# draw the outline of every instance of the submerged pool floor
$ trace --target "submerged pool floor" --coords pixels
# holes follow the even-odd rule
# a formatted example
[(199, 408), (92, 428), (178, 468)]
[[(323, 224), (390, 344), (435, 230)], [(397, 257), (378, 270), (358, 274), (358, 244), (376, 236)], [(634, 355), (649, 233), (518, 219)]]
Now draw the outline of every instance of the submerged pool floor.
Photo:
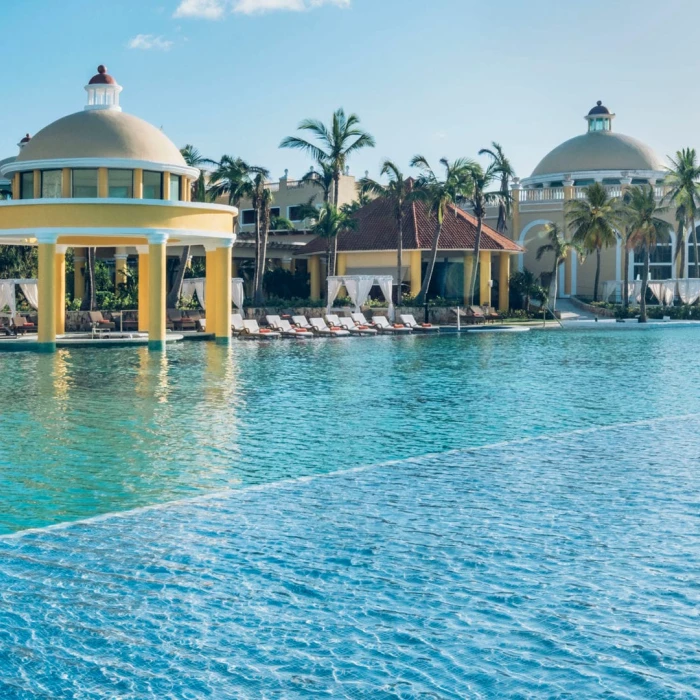
[(698, 506), (700, 419), (687, 417), (634, 423), (444, 453), (214, 495), (0, 539), (0, 697), (5, 698), (54, 697), (87, 698), (272, 698), (305, 697), (391, 698), (539, 697), (691, 698), (700, 693), (700, 662), (697, 656), (700, 554)]

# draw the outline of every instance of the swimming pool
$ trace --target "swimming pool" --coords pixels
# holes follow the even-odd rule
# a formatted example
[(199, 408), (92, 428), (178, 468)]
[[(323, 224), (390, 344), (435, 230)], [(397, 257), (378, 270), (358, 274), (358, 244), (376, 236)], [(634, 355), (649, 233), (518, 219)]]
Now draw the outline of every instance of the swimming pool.
[(350, 697), (691, 697), (700, 691), (697, 680), (698, 532), (698, 383), (691, 368), (700, 330), (681, 328), (374, 339), (286, 344), (183, 345), (161, 357), (134, 350), (70, 350), (51, 356), (0, 356), (2, 409), (0, 584), (0, 697), (137, 697), (297, 697), (329, 694)]

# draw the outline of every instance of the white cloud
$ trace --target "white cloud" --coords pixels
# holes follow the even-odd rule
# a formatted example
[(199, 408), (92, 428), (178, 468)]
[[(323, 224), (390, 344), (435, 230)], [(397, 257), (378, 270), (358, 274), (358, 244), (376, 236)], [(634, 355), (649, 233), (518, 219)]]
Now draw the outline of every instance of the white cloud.
[(227, 0), (181, 0), (174, 14), (175, 17), (188, 17), (208, 19), (213, 20), (220, 19), (223, 15), (226, 8), (229, 4)]
[(352, 0), (181, 0), (175, 12), (174, 17), (195, 17), (215, 20), (222, 18), (227, 11), (242, 14), (249, 15), (275, 11), (288, 11), (301, 12), (327, 5), (345, 8), (350, 7)]
[(173, 41), (167, 40), (160, 36), (149, 34), (138, 34), (128, 42), (128, 48), (132, 49), (149, 50), (155, 50), (168, 51), (173, 45)]

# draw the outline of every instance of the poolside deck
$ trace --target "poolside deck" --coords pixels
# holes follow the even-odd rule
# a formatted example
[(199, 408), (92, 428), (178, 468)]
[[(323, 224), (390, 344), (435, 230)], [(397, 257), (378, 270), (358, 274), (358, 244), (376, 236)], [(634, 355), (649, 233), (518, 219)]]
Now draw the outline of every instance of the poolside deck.
[[(85, 347), (101, 347), (99, 348), (130, 346), (148, 346), (148, 335), (144, 333), (122, 333), (118, 332), (104, 337), (94, 337), (88, 333), (70, 333), (57, 337), (56, 348)], [(30, 334), (23, 336), (0, 336), (0, 352), (7, 351), (30, 351), (35, 349), (38, 339), (37, 334)], [(195, 340), (214, 339), (214, 334), (179, 332), (181, 333), (167, 333), (166, 343), (173, 343), (185, 340)], [(195, 335), (199, 337), (191, 337)]]

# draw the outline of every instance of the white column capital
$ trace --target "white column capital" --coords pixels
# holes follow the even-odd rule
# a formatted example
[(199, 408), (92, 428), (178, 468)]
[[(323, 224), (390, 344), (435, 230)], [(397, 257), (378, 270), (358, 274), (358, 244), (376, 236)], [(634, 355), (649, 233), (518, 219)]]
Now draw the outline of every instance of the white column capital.
[(113, 256), (115, 260), (128, 260), (128, 254), (124, 253), (117, 253)]
[(137, 245), (139, 246), (135, 246), (136, 250), (139, 255), (147, 255), (149, 252), (149, 247), (146, 245)]
[(65, 255), (67, 251), (68, 247), (67, 245), (57, 245), (56, 249), (56, 253), (58, 254)]
[(166, 244), (169, 238), (169, 234), (165, 232), (157, 232), (148, 234), (148, 240), (150, 245), (157, 244)]
[(58, 236), (56, 233), (36, 233), (36, 239), (39, 244), (56, 244)]

